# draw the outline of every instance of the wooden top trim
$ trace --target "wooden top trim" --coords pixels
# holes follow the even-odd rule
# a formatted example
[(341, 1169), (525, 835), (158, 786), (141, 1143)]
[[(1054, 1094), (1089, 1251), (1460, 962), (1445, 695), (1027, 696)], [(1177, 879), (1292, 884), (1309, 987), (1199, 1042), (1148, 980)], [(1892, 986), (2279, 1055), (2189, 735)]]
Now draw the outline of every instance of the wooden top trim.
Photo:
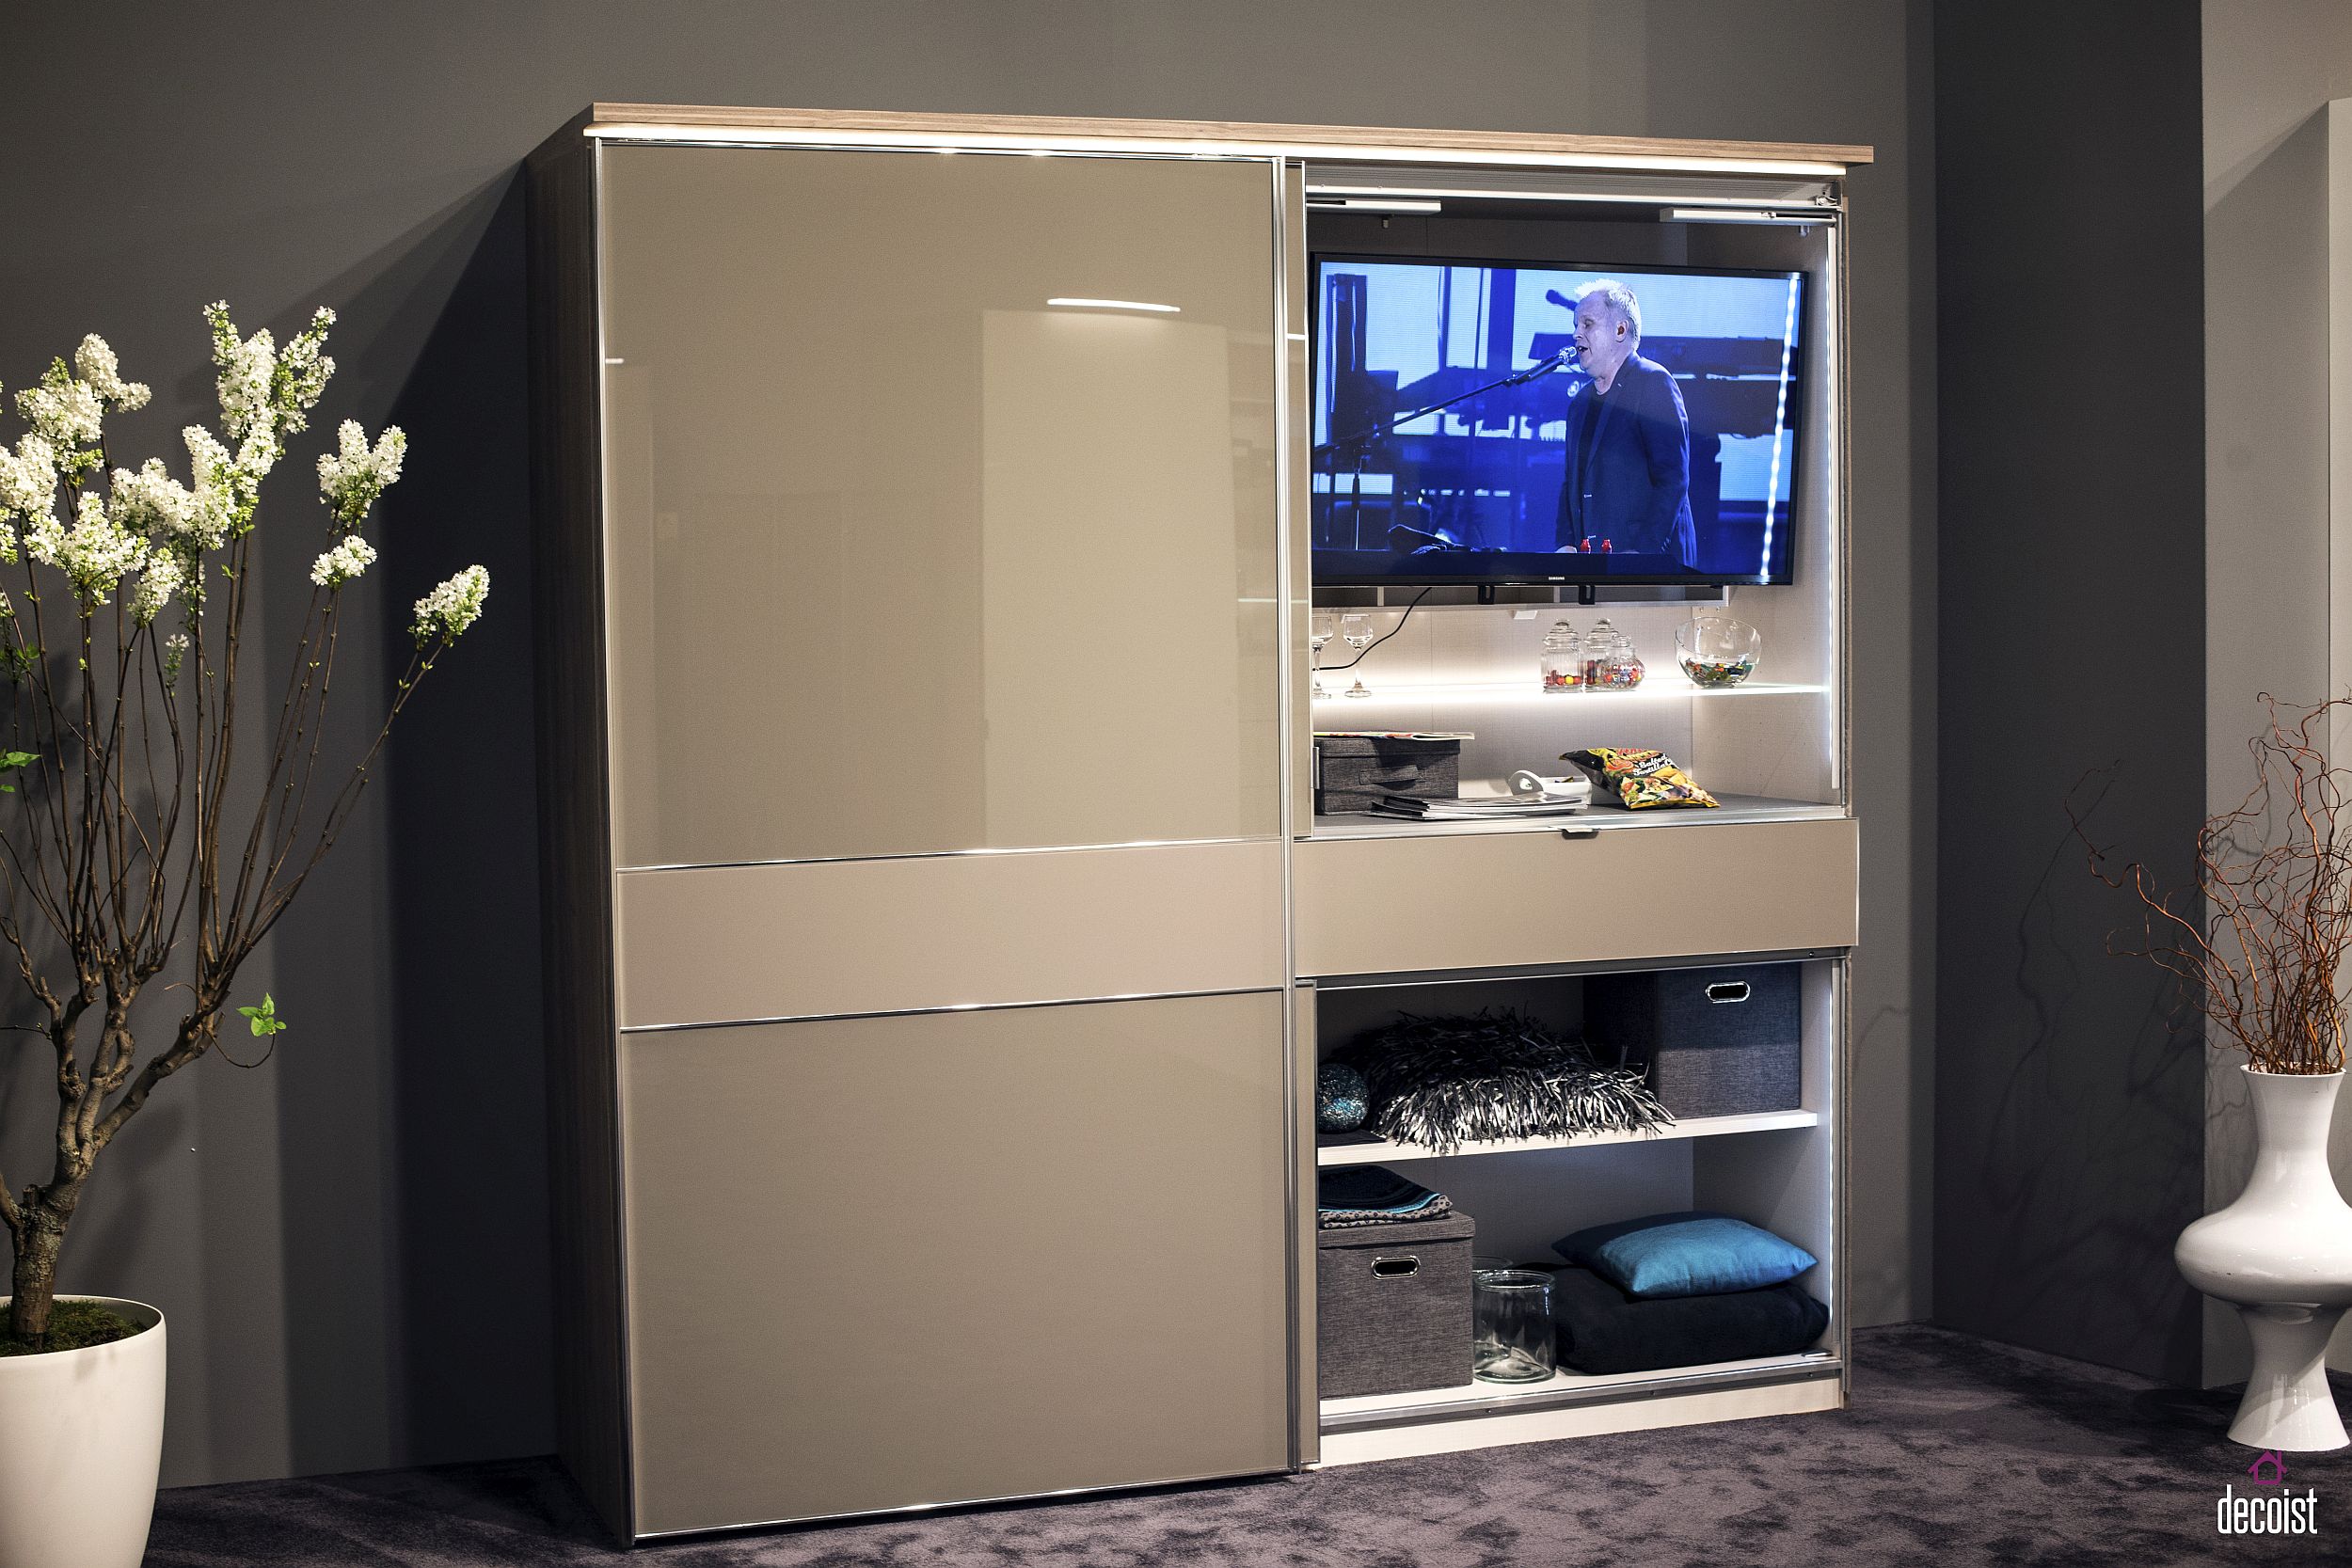
[(592, 135), (630, 127), (671, 127), (705, 132), (819, 133), (921, 140), (961, 139), (974, 145), (1002, 139), (1089, 143), (1211, 145), (1222, 150), (1461, 161), (1528, 162), (1757, 173), (1836, 174), (1875, 158), (1870, 146), (1573, 135), (1528, 133), (1184, 120), (671, 105), (596, 102), (587, 115), (582, 133)]

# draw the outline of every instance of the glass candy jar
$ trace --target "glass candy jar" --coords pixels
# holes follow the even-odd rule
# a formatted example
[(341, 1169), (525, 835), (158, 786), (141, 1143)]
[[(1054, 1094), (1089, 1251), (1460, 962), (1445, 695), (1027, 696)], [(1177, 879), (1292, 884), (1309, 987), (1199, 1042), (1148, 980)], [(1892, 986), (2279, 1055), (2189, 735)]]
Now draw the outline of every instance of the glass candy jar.
[(1582, 690), (1583, 678), (1581, 643), (1565, 619), (1555, 623), (1543, 641), (1539, 664), (1543, 692), (1549, 694), (1566, 694)]
[(1583, 641), (1581, 661), (1581, 689), (1597, 690), (1604, 689), (1607, 665), (1618, 635), (1612, 623), (1605, 617), (1597, 622), (1594, 629)]
[(1615, 633), (1598, 661), (1593, 682), (1593, 689), (1623, 691), (1638, 687), (1645, 674), (1645, 667), (1628, 634)]
[(1477, 1271), (1473, 1275), (1473, 1373), (1480, 1380), (1506, 1383), (1525, 1383), (1549, 1379), (1556, 1371), (1556, 1353), (1551, 1304), (1552, 1275), (1535, 1269), (1506, 1268)]
[(1754, 626), (1726, 615), (1708, 612), (1677, 626), (1675, 639), (1677, 663), (1692, 684), (1703, 689), (1722, 689), (1739, 685), (1754, 672), (1760, 658), (1761, 635)]

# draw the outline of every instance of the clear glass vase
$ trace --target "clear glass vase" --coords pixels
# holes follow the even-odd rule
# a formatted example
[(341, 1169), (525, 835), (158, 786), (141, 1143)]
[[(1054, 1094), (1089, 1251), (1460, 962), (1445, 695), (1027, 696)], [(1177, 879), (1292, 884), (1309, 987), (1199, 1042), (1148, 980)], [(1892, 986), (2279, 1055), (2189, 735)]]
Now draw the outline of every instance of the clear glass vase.
[(1481, 1271), (1473, 1275), (1473, 1372), (1479, 1380), (1506, 1383), (1529, 1383), (1551, 1378), (1556, 1370), (1556, 1353), (1551, 1305), (1552, 1275), (1537, 1270), (1508, 1268)]

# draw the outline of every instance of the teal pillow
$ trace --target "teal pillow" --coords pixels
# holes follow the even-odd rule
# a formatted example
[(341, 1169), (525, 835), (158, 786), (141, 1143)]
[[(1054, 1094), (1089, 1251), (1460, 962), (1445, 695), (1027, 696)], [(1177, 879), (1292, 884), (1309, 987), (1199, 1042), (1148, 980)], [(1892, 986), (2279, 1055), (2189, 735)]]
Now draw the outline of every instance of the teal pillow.
[(1656, 1215), (1583, 1229), (1554, 1243), (1554, 1249), (1569, 1261), (1603, 1276), (1634, 1300), (1724, 1293), (1779, 1286), (1816, 1265), (1817, 1259), (1804, 1249), (1745, 1221), (1704, 1211)]

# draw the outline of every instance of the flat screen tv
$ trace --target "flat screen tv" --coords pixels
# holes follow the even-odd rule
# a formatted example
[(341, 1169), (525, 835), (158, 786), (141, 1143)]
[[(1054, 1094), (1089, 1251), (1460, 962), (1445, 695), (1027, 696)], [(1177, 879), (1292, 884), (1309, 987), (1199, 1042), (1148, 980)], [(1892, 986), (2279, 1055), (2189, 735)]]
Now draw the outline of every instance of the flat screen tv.
[(1413, 257), (1313, 256), (1312, 573), (1317, 583), (1786, 583), (1792, 579), (1790, 506), (1800, 464), (1805, 274), (1645, 267), (1611, 268)]

